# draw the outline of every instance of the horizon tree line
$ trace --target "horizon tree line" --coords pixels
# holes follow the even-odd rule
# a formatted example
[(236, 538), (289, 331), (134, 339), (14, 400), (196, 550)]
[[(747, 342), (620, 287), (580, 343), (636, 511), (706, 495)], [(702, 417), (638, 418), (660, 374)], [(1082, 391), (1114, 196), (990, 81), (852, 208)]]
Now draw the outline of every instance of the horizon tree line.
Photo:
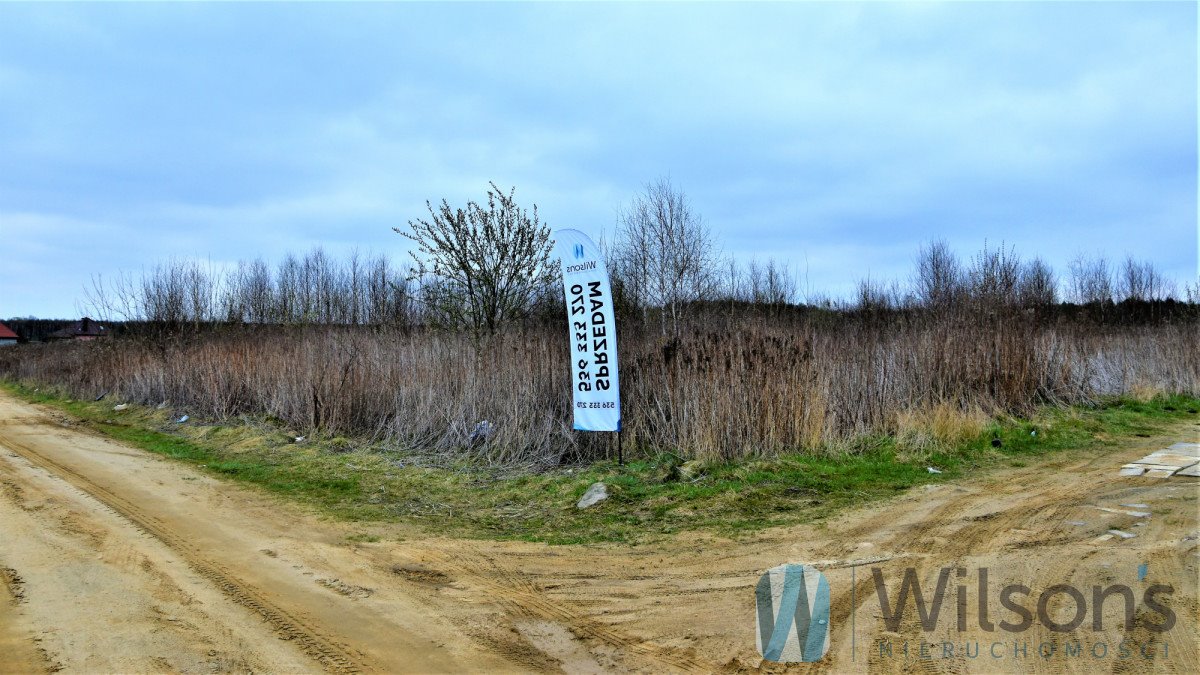
[[(492, 182), (484, 204), (471, 201), (463, 208), (427, 203), (430, 218), (409, 220), (408, 229), (392, 228), (415, 243), (411, 264), (397, 266), (383, 254), (354, 251), (337, 260), (318, 246), (303, 256), (288, 254), (274, 266), (257, 257), (224, 270), (189, 259), (169, 259), (138, 275), (125, 271), (109, 279), (94, 275), (80, 308), (99, 319), (172, 323), (316, 324), (430, 326), (492, 335), (510, 324), (556, 314), (562, 305), (557, 263), (551, 257), (551, 229), (539, 217), (536, 204), (528, 211), (516, 203), (515, 188), (506, 193)], [(851, 298), (835, 299), (807, 288), (802, 302), (800, 284), (787, 262), (772, 258), (740, 262), (722, 252), (715, 234), (684, 193), (666, 177), (648, 183), (618, 213), (613, 240), (599, 242), (606, 256), (619, 309), (649, 325), (656, 316), (660, 334), (677, 334), (688, 308), (705, 302), (728, 302), (775, 308), (802, 304), (834, 310), (947, 309), (958, 307), (1042, 307), (1067, 302), (1079, 305), (1174, 299), (1192, 304), (1200, 303), (1200, 280), (1184, 285), (1184, 293), (1152, 263), (1128, 256), (1117, 266), (1103, 256), (1076, 255), (1062, 278), (1040, 257), (1022, 259), (1012, 246), (988, 244), (964, 262), (944, 239), (921, 245), (909, 280), (862, 278)]]

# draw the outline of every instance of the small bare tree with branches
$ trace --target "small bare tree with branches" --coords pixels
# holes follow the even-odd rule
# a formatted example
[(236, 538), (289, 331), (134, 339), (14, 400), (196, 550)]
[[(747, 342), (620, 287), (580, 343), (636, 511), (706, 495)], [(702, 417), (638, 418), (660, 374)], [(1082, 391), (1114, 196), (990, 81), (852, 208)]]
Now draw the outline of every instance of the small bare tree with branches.
[(415, 263), (414, 276), (423, 280), (421, 295), (430, 319), (449, 327), (470, 329), (476, 335), (493, 334), (509, 321), (525, 316), (557, 279), (557, 270), (550, 264), (551, 244), (549, 227), (539, 221), (536, 203), (531, 214), (518, 206), (514, 198), (515, 187), (506, 196), (493, 181), (487, 192), (487, 208), (471, 200), (465, 208), (452, 208), (444, 198), (437, 210), (427, 201), (430, 219), (409, 220), (409, 231), (392, 228), (414, 242), (417, 248), (411, 253)]
[(1052, 268), (1043, 260), (1039, 257), (1035, 257), (1022, 266), (1018, 288), (1018, 296), (1021, 305), (1025, 307), (1044, 307), (1053, 305), (1058, 302), (1058, 295), (1057, 291), (1058, 281)]
[(1127, 256), (1120, 271), (1119, 286), (1120, 295), (1125, 299), (1140, 301), (1150, 301), (1164, 299), (1172, 295), (1172, 290), (1170, 283), (1150, 261), (1138, 261), (1131, 256)]
[(669, 316), (672, 333), (678, 331), (680, 317), (686, 303), (713, 298), (717, 291), (719, 257), (713, 235), (698, 213), (694, 212), (685, 194), (664, 177), (647, 185), (620, 214), (613, 254), (615, 271), (630, 295), (645, 311), (650, 307), (660, 307), (664, 311), (661, 323), (662, 332), (667, 332), (667, 320)]
[(925, 307), (943, 309), (955, 303), (960, 298), (963, 282), (964, 272), (958, 258), (945, 240), (936, 240), (922, 246), (918, 254), (913, 286), (916, 297)]
[(1114, 295), (1114, 285), (1113, 276), (1107, 258), (1101, 257), (1090, 258), (1083, 255), (1079, 255), (1070, 261), (1068, 268), (1070, 276), (1069, 284), (1070, 298), (1073, 302), (1080, 304), (1112, 302)]

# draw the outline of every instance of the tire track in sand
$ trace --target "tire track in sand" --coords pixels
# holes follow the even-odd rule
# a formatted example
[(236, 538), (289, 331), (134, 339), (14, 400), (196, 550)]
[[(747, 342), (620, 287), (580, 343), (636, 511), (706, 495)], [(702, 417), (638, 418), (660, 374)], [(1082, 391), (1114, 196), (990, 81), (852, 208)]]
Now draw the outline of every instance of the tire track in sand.
[(479, 585), (511, 614), (548, 620), (562, 624), (578, 637), (592, 639), (620, 649), (624, 653), (638, 656), (660, 669), (664, 667), (683, 672), (709, 673), (722, 671), (723, 667), (698, 656), (629, 635), (618, 629), (584, 615), (548, 598), (545, 593), (524, 575), (499, 565), (489, 556), (477, 550), (459, 546), (452, 555), (433, 548), (422, 551), (429, 557), (435, 559), (439, 567), (452, 572), (456, 577)]
[(306, 655), (318, 663), (327, 671), (341, 674), (358, 673), (373, 669), (359, 657), (321, 634), (316, 628), (272, 603), (253, 587), (239, 580), (220, 565), (205, 559), (196, 548), (164, 526), (159, 520), (141, 510), (133, 503), (96, 484), (83, 475), (38, 453), (33, 449), (7, 436), (0, 435), (3, 445), (34, 465), (45, 470), (92, 497), (131, 523), (139, 530), (161, 542), (177, 554), (197, 573), (209, 581), (234, 602), (251, 610), (267, 623), (280, 638), (295, 642)]

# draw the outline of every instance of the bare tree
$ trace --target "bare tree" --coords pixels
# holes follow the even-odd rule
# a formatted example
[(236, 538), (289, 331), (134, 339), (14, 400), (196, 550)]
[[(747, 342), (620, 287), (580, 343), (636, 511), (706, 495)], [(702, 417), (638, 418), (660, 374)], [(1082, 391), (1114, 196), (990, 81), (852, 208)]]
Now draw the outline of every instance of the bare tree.
[(872, 279), (868, 276), (858, 282), (856, 290), (855, 308), (861, 311), (875, 311), (891, 309), (897, 305), (894, 288), (890, 289), (883, 281)]
[(1171, 285), (1150, 261), (1137, 261), (1131, 256), (1127, 256), (1121, 270), (1119, 284), (1119, 294), (1124, 299), (1146, 301), (1164, 299), (1171, 295)]
[(1003, 244), (997, 248), (990, 248), (985, 240), (983, 249), (974, 256), (966, 273), (966, 290), (974, 301), (986, 307), (1009, 306), (1018, 304), (1021, 270), (1020, 260), (1011, 246), (1006, 250)]
[(101, 273), (92, 275), (90, 286), (84, 286), (82, 301), (77, 308), (81, 314), (107, 321), (116, 320), (135, 320), (140, 318), (139, 296), (137, 290), (137, 285), (130, 273), (123, 271), (106, 281)]
[(1040, 258), (1035, 257), (1022, 267), (1019, 283), (1018, 296), (1020, 304), (1025, 307), (1054, 305), (1058, 302), (1057, 287), (1057, 280), (1051, 267)]
[(685, 194), (673, 186), (669, 179), (663, 178), (647, 185), (619, 215), (614, 254), (615, 271), (622, 279), (630, 295), (645, 311), (652, 306), (664, 309), (660, 328), (666, 333), (669, 316), (672, 332), (677, 332), (681, 315), (687, 303), (713, 298), (719, 285), (718, 272), (719, 257), (713, 236), (701, 217), (693, 211)]
[(936, 240), (923, 245), (919, 251), (916, 263), (917, 267), (914, 280), (914, 291), (919, 302), (929, 308), (945, 308), (955, 303), (960, 294), (963, 281), (963, 272), (959, 260), (944, 240)]
[(1107, 260), (1102, 257), (1089, 258), (1079, 254), (1069, 264), (1070, 284), (1069, 288), (1071, 300), (1079, 304), (1085, 304), (1099, 302), (1111, 302), (1114, 297), (1114, 285), (1111, 271)]
[(438, 320), (451, 326), (468, 328), (477, 335), (494, 333), (507, 322), (525, 315), (556, 277), (557, 270), (549, 264), (551, 245), (549, 228), (538, 220), (537, 206), (533, 205), (532, 216), (514, 200), (515, 188), (506, 195), (492, 182), (487, 194), (487, 209), (471, 200), (464, 209), (453, 209), (445, 199), (436, 211), (427, 201), (430, 219), (409, 220), (409, 231), (392, 228), (416, 244), (414, 277), (424, 280), (421, 292), (423, 302)]
[(1198, 277), (1194, 280), (1184, 284), (1184, 289), (1183, 296), (1187, 303), (1192, 304), (1200, 304), (1200, 277)]
[(753, 258), (748, 264), (744, 282), (745, 286), (745, 299), (751, 303), (770, 305), (783, 305), (796, 303), (798, 285), (787, 264), (779, 262), (772, 258), (764, 264)]
[(263, 260), (241, 261), (226, 271), (205, 266), (195, 261), (169, 260), (136, 277), (126, 271), (108, 279), (94, 275), (90, 287), (85, 287), (81, 312), (103, 319), (141, 320), (158, 323), (207, 322), (219, 320), (234, 323), (278, 323), (371, 324), (408, 325), (412, 319), (412, 287), (404, 270), (391, 267), (384, 256), (365, 257), (354, 251), (343, 261), (333, 259), (318, 247), (302, 258), (288, 254), (274, 271)]

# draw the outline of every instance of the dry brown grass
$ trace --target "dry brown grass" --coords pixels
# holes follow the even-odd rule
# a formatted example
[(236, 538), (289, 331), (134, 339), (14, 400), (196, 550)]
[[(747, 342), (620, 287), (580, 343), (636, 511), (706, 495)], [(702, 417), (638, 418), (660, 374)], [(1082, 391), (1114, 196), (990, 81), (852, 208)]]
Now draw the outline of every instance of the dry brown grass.
[(897, 414), (894, 433), (898, 447), (910, 454), (921, 454), (936, 450), (948, 450), (979, 437), (992, 419), (979, 406), (961, 408), (944, 401), (931, 406), (901, 411)]
[[(776, 317), (749, 311), (696, 318), (675, 338), (625, 323), (620, 334), (623, 409), (627, 452), (671, 451), (683, 457), (715, 461), (799, 450), (819, 451), (865, 434), (895, 433), (913, 453), (951, 445), (980, 432), (990, 413), (1026, 414), (1043, 403), (1078, 402), (1102, 394), (1200, 393), (1200, 333), (1194, 324), (1121, 327), (1044, 321), (1025, 315), (899, 313), (882, 319), (842, 313), (812, 312)], [(559, 325), (516, 329), (482, 342), (455, 333), (358, 327), (229, 327), (170, 338), (125, 338), (86, 344), (25, 345), (0, 352), (0, 376), (63, 387), (79, 398), (109, 391), (113, 398), (155, 405), (161, 401), (190, 414), (222, 419), (246, 415), (272, 418), (301, 433), (366, 436), (446, 459), (467, 456), (501, 464), (535, 466), (604, 456), (614, 451), (610, 435), (572, 432), (567, 345)], [(471, 441), (471, 432), (485, 419), (495, 431), (485, 442)]]

